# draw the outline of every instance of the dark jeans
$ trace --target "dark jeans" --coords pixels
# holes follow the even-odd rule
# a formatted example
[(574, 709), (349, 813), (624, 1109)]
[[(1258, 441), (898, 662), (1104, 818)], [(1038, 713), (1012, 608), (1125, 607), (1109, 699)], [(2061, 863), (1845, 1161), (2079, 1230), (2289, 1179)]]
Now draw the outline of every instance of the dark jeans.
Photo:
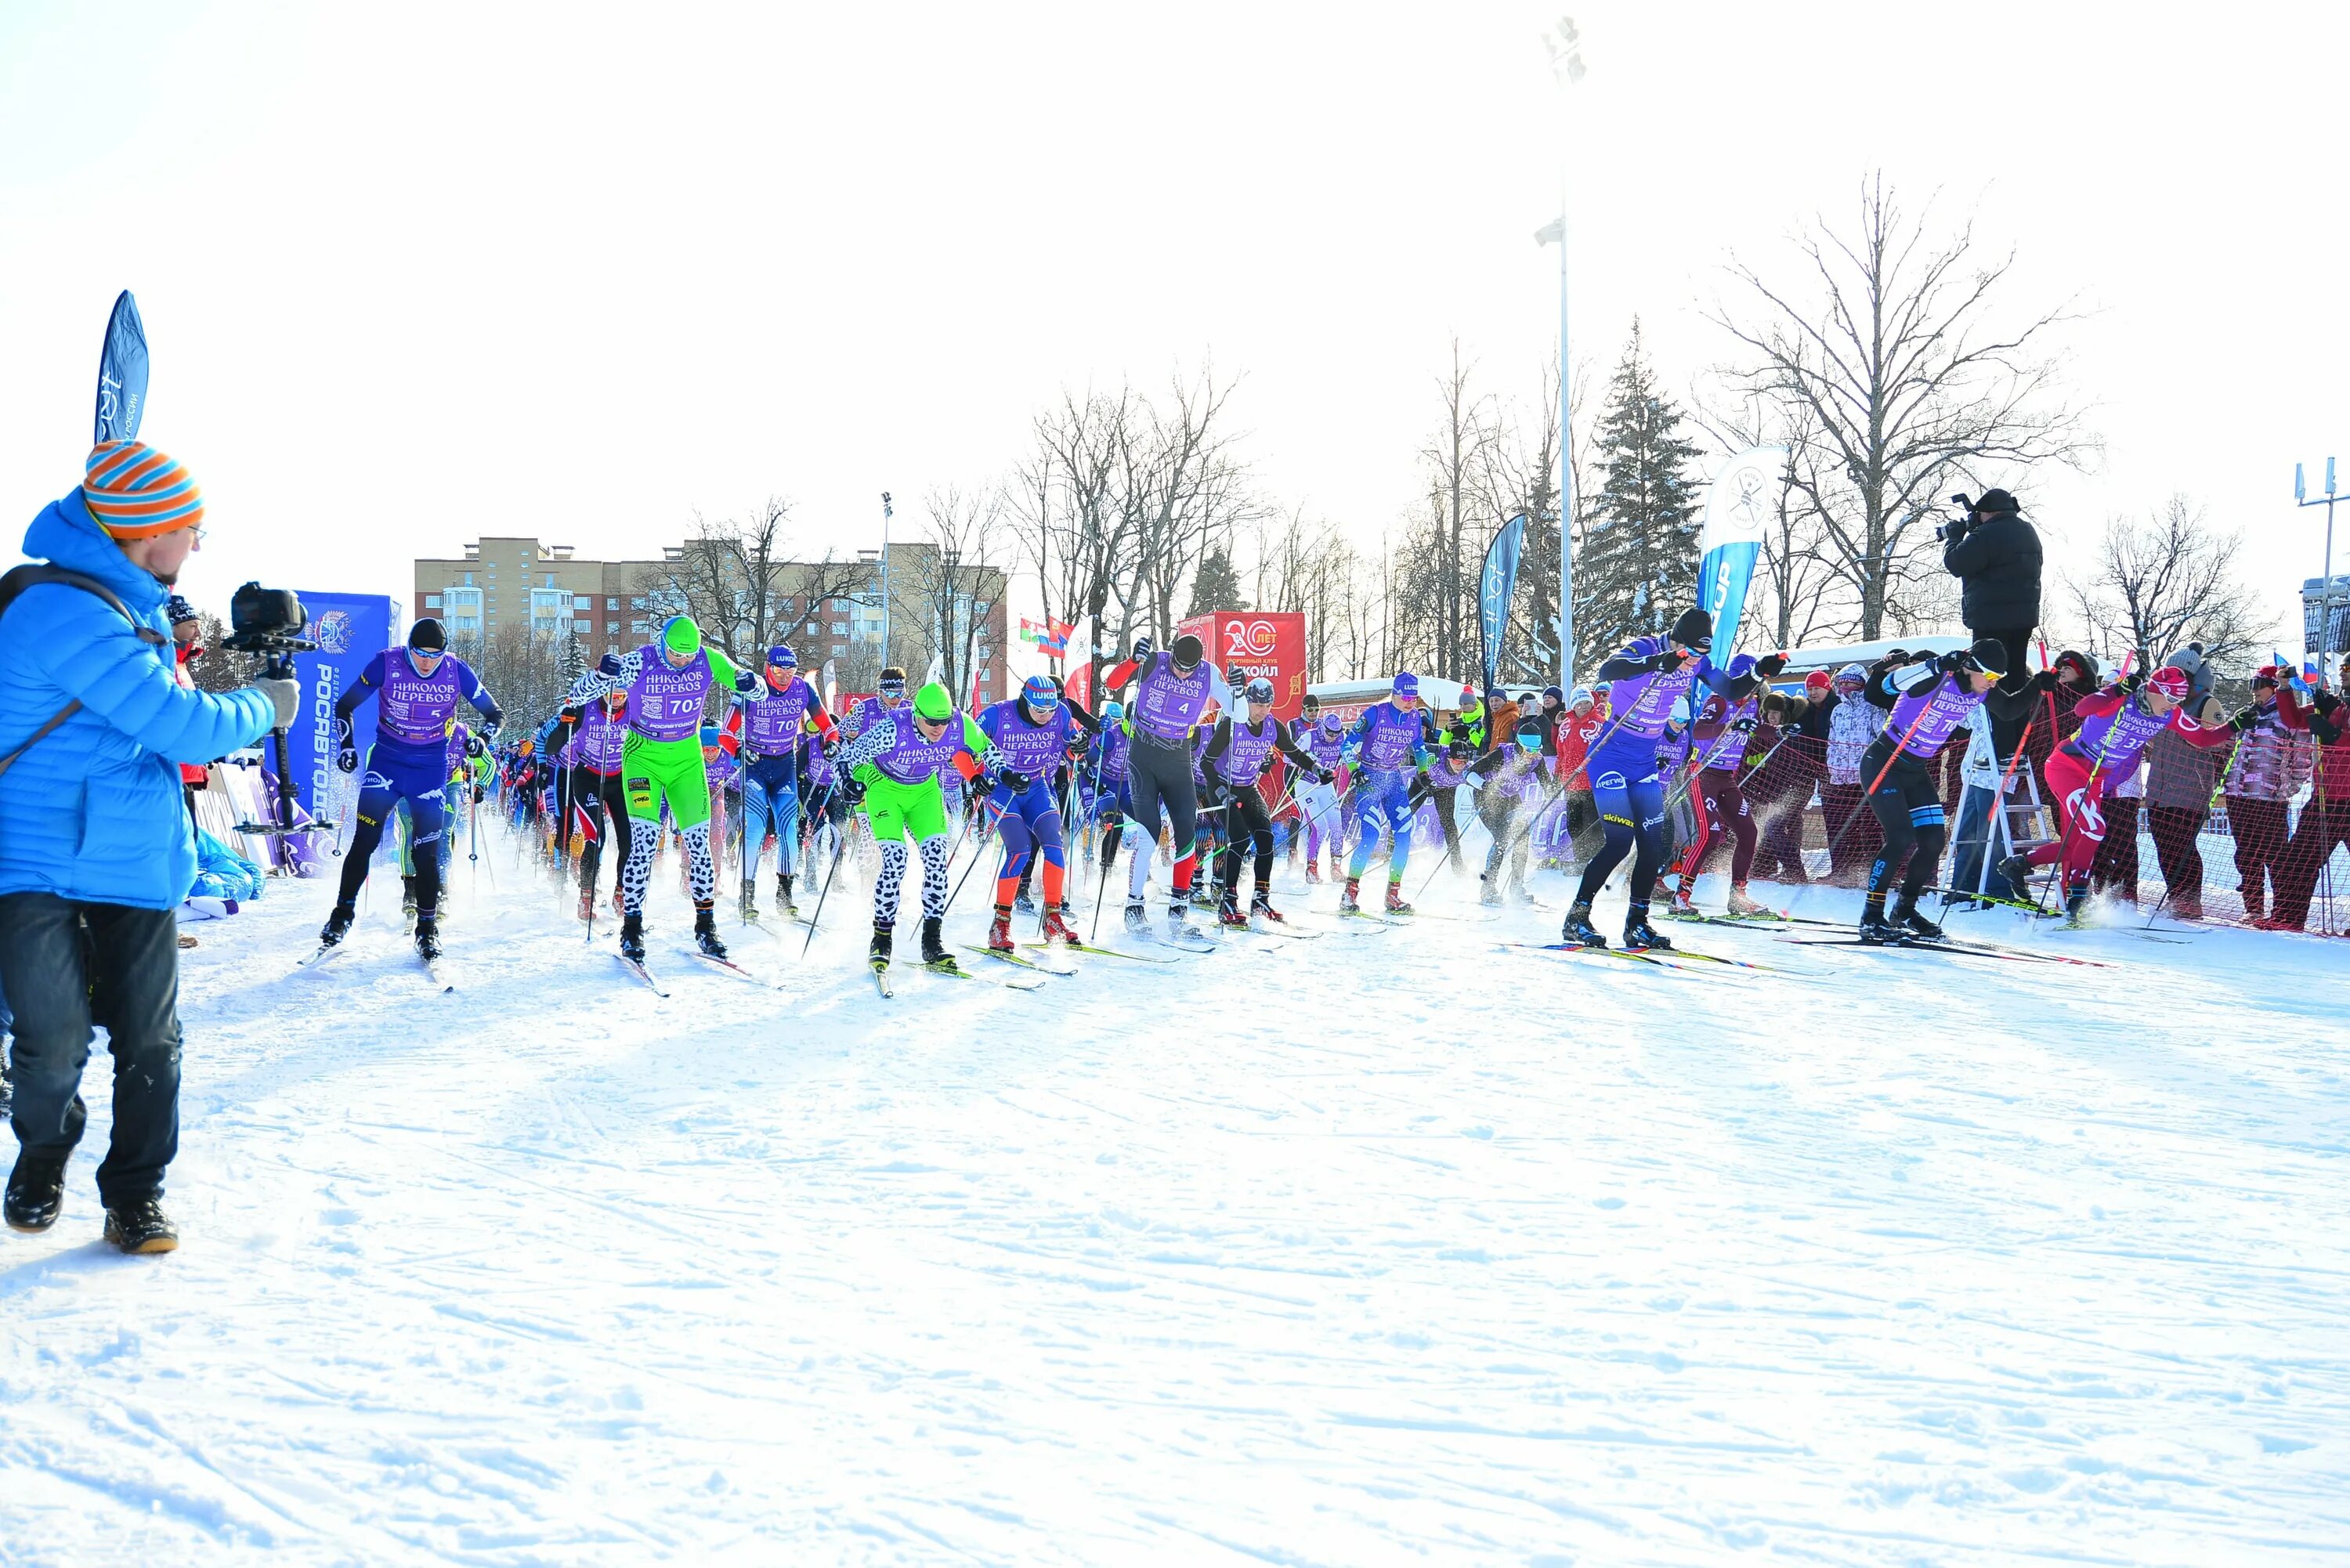
[(96, 1174), (101, 1201), (114, 1209), (161, 1193), (164, 1171), (177, 1151), (181, 1035), (177, 1014), (177, 924), (174, 911), (71, 901), (41, 892), (0, 895), (0, 983), (15, 1011), (13, 1128), (26, 1155), (59, 1160), (68, 1157), (81, 1137), (87, 1113), (78, 1090), (96, 1023), (107, 1027), (114, 1063), (113, 1122), (110, 1150)]

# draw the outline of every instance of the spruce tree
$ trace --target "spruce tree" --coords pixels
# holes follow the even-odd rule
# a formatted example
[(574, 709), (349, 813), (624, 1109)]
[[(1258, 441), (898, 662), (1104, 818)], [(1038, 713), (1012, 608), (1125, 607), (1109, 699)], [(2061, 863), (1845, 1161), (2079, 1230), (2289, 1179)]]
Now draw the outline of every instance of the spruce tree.
[(1624, 355), (1613, 376), (1594, 445), (1602, 483), (1585, 504), (1575, 570), (1577, 671), (1588, 672), (1634, 638), (1663, 631), (1695, 601), (1700, 524), (1697, 495), (1700, 481), (1692, 467), (1700, 449), (1683, 437), (1681, 411), (1659, 389), (1637, 318)]
[(1215, 546), (1205, 553), (1196, 570), (1187, 618), (1221, 610), (1244, 610), (1251, 607), (1243, 597), (1243, 587), (1226, 549)]

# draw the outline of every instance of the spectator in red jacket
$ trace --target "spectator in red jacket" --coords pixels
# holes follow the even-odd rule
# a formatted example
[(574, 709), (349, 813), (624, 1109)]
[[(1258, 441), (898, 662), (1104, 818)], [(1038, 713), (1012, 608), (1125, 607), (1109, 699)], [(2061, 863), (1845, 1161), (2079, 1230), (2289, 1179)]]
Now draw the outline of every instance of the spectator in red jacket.
[(1555, 779), (1565, 794), (1568, 832), (1579, 863), (1598, 848), (1599, 826), (1586, 763), (1590, 746), (1597, 740), (1608, 720), (1608, 709), (1604, 691), (1578, 686), (1574, 690), (1555, 727)]

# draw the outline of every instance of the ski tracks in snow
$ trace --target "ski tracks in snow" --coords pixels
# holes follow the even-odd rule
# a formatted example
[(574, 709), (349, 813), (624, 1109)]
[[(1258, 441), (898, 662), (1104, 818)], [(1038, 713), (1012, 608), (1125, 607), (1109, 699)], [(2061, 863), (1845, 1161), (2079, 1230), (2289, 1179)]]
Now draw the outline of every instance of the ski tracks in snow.
[[(89, 1173), (106, 1127), (102, 1078), (59, 1228), (0, 1246), (0, 1559), (630, 1564), (646, 1562), (1721, 1562), (1742, 1554), (1882, 1564), (2077, 1554), (2142, 1563), (2331, 1562), (2350, 1532), (2350, 1097), (2344, 960), (2221, 932), (2186, 950), (2087, 940), (2113, 971), (1891, 955), (1789, 957), (1765, 932), (1691, 928), (1687, 945), (1799, 969), (1672, 977), (1493, 950), (1496, 940), (1552, 940), (1555, 916), (1418, 924), (1369, 942), (1246, 942), (1164, 968), (1096, 960), (1033, 994), (912, 976), (885, 1002), (864, 980), (862, 910), (846, 908), (812, 951), (741, 940), (785, 995), (671, 962), (664, 1002), (580, 942), (549, 893), (510, 891), (448, 922), (465, 992), (432, 994), (379, 918), (335, 965), (293, 973), (324, 890), (293, 886), (205, 933), (185, 972), (185, 1134), (168, 1199), (187, 1241), (170, 1260), (120, 1260), (98, 1246)], [(655, 935), (681, 936), (686, 912), (657, 879)]]

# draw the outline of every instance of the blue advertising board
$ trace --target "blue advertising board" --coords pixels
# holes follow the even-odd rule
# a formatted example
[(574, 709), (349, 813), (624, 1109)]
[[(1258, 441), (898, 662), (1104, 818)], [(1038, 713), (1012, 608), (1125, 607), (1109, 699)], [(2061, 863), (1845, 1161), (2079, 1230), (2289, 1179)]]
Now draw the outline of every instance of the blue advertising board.
[[(288, 734), (288, 763), (301, 805), (314, 818), (332, 814), (319, 803), (338, 800), (334, 706), (370, 658), (392, 645), (396, 608), (394, 601), (385, 596), (298, 592), (308, 619), (304, 638), (319, 645), (315, 651), (295, 655), (296, 674), (304, 694), (302, 711)], [(372, 732), (375, 700), (371, 695), (353, 715), (354, 733), (363, 737)]]

